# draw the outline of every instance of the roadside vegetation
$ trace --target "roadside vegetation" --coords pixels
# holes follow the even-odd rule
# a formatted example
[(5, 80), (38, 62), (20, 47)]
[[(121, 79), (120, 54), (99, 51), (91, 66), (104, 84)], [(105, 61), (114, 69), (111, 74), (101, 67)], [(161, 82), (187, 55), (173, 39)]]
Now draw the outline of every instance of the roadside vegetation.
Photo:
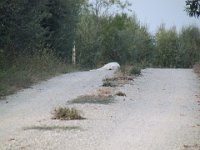
[[(133, 66), (130, 70), (129, 74), (140, 74), (141, 68), (146, 67), (185, 68), (190, 68), (200, 60), (200, 29), (196, 26), (189, 26), (183, 27), (181, 31), (177, 32), (176, 27), (166, 28), (164, 24), (160, 26), (154, 35), (150, 33), (147, 26), (140, 23), (135, 14), (130, 12), (130, 3), (118, 0), (109, 1), (105, 0), (98, 0), (94, 1), (86, 0), (78, 0), (74, 1), (68, 0), (45, 0), (41, 1), (19, 0), (6, 0), (0, 2), (0, 19), (1, 23), (0, 28), (0, 97), (10, 94), (18, 90), (29, 86), (37, 82), (51, 77), (58, 74), (70, 72), (75, 68), (72, 64), (72, 48), (76, 46), (76, 66), (80, 66), (80, 68), (94, 68), (113, 61), (117, 62), (122, 66)], [(105, 84), (112, 86), (109, 82)]]
[(193, 68), (194, 72), (198, 74), (200, 78), (200, 63), (198, 63), (194, 65)]
[(77, 70), (77, 67), (70, 66), (63, 63), (57, 58), (56, 58), (52, 52), (43, 51), (42, 53), (38, 53), (33, 55), (34, 56), (28, 56), (17, 58), (17, 59), (13, 65), (9, 68), (5, 70), (0, 72), (0, 97), (7, 96), (5, 95), (11, 94), (16, 91), (24, 88), (28, 88), (33, 84), (37, 83), (40, 81), (45, 80), (53, 76), (63, 73), (71, 72)]

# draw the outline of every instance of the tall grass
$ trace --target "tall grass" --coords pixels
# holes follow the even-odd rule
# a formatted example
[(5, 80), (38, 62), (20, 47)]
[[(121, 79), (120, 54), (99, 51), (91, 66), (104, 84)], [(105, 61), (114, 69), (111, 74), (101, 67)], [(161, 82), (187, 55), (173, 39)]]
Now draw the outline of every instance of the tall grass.
[(200, 63), (196, 63), (193, 67), (194, 72), (198, 74), (199, 76), (200, 74)]
[(137, 76), (141, 74), (141, 70), (145, 68), (145, 65), (143, 64), (135, 64), (133, 65), (127, 65), (121, 66), (120, 70), (124, 76)]
[(9, 68), (2, 70), (0, 68), (0, 98), (7, 95), (11, 94), (21, 89), (29, 87), (33, 84), (38, 82), (42, 80), (44, 80), (59, 74), (73, 71), (77, 68), (75, 68), (69, 65), (64, 64), (61, 60), (59, 60), (53, 52), (48, 50), (44, 50), (42, 51), (34, 54), (30, 56), (23, 56), (17, 57), (14, 61), (14, 62)]

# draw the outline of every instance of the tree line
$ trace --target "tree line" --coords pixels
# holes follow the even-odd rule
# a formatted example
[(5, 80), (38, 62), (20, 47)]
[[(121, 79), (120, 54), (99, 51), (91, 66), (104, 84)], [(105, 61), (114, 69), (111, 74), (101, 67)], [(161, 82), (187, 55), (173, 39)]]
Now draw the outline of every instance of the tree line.
[(18, 59), (22, 57), (51, 53), (61, 61), (71, 65), (72, 49), (75, 43), (76, 49), (76, 56), (77, 64), (83, 67), (96, 67), (111, 61), (116, 61), (122, 64), (141, 64), (149, 66), (162, 67), (179, 67), (187, 68), (198, 62), (200, 57), (200, 31), (198, 27), (194, 26), (183, 27), (181, 31), (177, 32), (175, 26), (167, 30), (163, 24), (153, 36), (148, 30), (148, 27), (140, 23), (136, 16), (128, 12), (130, 4), (119, 0), (98, 0), (94, 1), (86, 0), (36, 0), (0, 0), (0, 70), (5, 70), (15, 64)]

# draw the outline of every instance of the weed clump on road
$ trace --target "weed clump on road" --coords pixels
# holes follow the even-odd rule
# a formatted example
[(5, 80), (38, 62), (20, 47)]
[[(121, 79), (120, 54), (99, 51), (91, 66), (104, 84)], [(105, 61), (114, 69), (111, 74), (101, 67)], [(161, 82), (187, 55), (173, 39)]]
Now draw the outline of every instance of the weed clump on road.
[(114, 81), (115, 80), (113, 80), (110, 78), (105, 78), (103, 81), (103, 85), (101, 86), (106, 87), (116, 87), (117, 86)]
[(121, 96), (125, 97), (126, 95), (126, 94), (120, 91), (115, 94), (117, 96)]
[(80, 114), (80, 113), (77, 109), (73, 108), (62, 107), (58, 107), (54, 109), (52, 113), (53, 115), (52, 119), (68, 120), (81, 120), (86, 118), (83, 118)]
[(84, 96), (80, 96), (77, 98), (68, 102), (70, 104), (86, 104), (84, 103), (93, 104), (108, 104), (113, 103), (114, 99), (113, 96), (109, 95), (110, 96), (100, 95), (82, 95)]

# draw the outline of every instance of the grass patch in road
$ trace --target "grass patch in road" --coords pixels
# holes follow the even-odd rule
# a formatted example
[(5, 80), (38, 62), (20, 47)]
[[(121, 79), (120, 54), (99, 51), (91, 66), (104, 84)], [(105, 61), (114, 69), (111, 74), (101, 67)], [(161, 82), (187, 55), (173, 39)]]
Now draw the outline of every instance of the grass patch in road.
[(98, 96), (94, 95), (83, 95), (85, 96), (80, 96), (77, 98), (68, 102), (68, 104), (87, 104), (85, 103), (92, 104), (110, 104), (114, 102), (114, 100), (113, 96), (104, 96), (96, 95)]
[(125, 97), (126, 95), (126, 94), (120, 91), (115, 94), (117, 96), (121, 96)]
[(41, 130), (45, 131), (60, 130), (80, 130), (80, 127), (76, 126), (33, 126), (29, 127), (22, 128), (25, 130)]
[(86, 118), (83, 118), (78, 110), (74, 108), (62, 107), (58, 107), (54, 109), (52, 113), (53, 116), (52, 119), (67, 120), (81, 120)]
[(117, 74), (114, 75), (116, 76), (109, 78), (105, 78), (103, 81), (103, 85), (101, 86), (106, 87), (111, 87), (124, 86), (122, 85), (127, 84), (131, 82), (132, 80), (133, 82), (133, 77), (124, 75), (122, 75), (119, 73)]
[(112, 80), (109, 79), (111, 78), (105, 78), (103, 81), (103, 82), (102, 86), (105, 87), (116, 87), (117, 86), (115, 82)]

